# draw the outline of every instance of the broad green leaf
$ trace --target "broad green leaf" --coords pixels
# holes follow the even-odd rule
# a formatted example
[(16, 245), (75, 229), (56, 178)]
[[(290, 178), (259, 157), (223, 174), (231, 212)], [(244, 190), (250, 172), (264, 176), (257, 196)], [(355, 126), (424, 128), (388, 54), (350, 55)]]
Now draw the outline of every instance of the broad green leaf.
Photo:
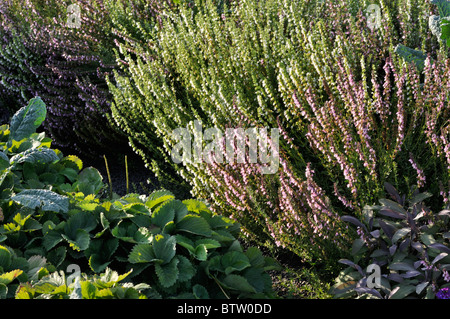
[(180, 260), (176, 257), (166, 264), (155, 264), (155, 271), (159, 280), (160, 284), (164, 287), (167, 288), (175, 284), (178, 278), (179, 272), (177, 265), (178, 265), (179, 261)]
[(407, 227), (408, 228), (404, 228), (397, 230), (392, 238), (392, 243), (395, 244), (399, 239), (403, 238), (403, 237), (411, 232), (411, 228)]
[(193, 286), (193, 293), (196, 299), (208, 299), (210, 298), (208, 292), (204, 286), (197, 284)]
[(413, 285), (403, 285), (401, 284), (392, 290), (389, 296), (389, 299), (402, 299), (406, 297), (412, 293), (416, 291), (416, 287)]
[(5, 169), (10, 166), (10, 161), (7, 155), (2, 151), (0, 151), (0, 171), (1, 171)]
[(62, 237), (60, 232), (53, 230), (48, 231), (43, 237), (43, 243), (42, 243), (44, 247), (47, 251), (51, 249), (57, 245), (57, 244), (63, 240), (63, 237)]
[(176, 250), (176, 238), (175, 236), (163, 235), (156, 235), (153, 240), (152, 243), (154, 253), (156, 258), (159, 259), (163, 260), (163, 264), (165, 264), (171, 261), (171, 259), (175, 256)]
[(100, 172), (96, 169), (92, 167), (88, 167), (81, 171), (78, 176), (78, 180), (76, 183), (78, 190), (85, 195), (93, 194), (96, 195), (104, 185), (102, 179)]
[(22, 205), (29, 208), (34, 209), (38, 207), (45, 211), (61, 212), (66, 213), (69, 207), (69, 199), (66, 197), (49, 190), (39, 189), (27, 189), (14, 196), (11, 197), (12, 200), (17, 202)]
[(4, 269), (8, 269), (9, 265), (10, 267), (12, 257), (10, 251), (5, 247), (0, 245), (0, 267)]
[(224, 268), (225, 268), (225, 272), (227, 275), (234, 271), (240, 271), (248, 267), (250, 267), (250, 262), (247, 256), (243, 253), (236, 251), (230, 251), (232, 252), (228, 252), (222, 256), (221, 262)]
[(55, 272), (49, 275), (44, 277), (35, 284), (34, 283), (34, 287), (37, 293), (50, 294), (55, 292), (55, 289), (59, 287), (64, 290), (68, 288), (66, 287), (65, 282), (65, 276), (63, 271), (57, 272), (55, 270)]
[(191, 280), (194, 275), (195, 275), (196, 271), (195, 267), (192, 264), (186, 257), (179, 255), (177, 257), (179, 261), (178, 268), (179, 272), (179, 276), (178, 278), (179, 282), (183, 282)]
[(441, 19), (441, 39), (445, 41), (446, 45), (450, 48), (450, 16), (448, 16), (446, 17)]
[(156, 258), (153, 249), (152, 245), (148, 244), (139, 244), (135, 246), (134, 246), (128, 257), (128, 261), (131, 263), (142, 263), (157, 262), (161, 263), (163, 261), (161, 260)]
[(14, 115), (11, 120), (8, 147), (11, 146), (12, 140), (19, 141), (30, 136), (42, 123), (46, 117), (46, 107), (44, 103), (40, 97), (35, 97), (29, 101), (28, 105), (23, 107), (18, 111)]
[(80, 282), (81, 290), (81, 294), (83, 299), (95, 299), (96, 295), (97, 289), (90, 281), (82, 281)]
[(207, 236), (207, 237), (211, 236), (211, 229), (209, 225), (205, 219), (197, 215), (188, 214), (181, 220), (177, 223), (177, 230), (187, 232), (199, 235)]
[(190, 253), (194, 253), (195, 251), (194, 242), (190, 239), (182, 235), (178, 234), (176, 235), (175, 235), (177, 243), (178, 244), (183, 247), (189, 250)]
[(70, 247), (77, 251), (82, 251), (88, 248), (90, 242), (90, 238), (89, 234), (86, 230), (82, 229), (78, 229), (75, 234), (76, 235), (70, 237), (62, 233), (62, 237), (70, 244)]
[(1, 283), (0, 284), (0, 300), (2, 299), (6, 299), (7, 297), (8, 289), (6, 285)]
[(438, 11), (441, 17), (445, 17), (450, 16), (450, 2), (447, 0), (431, 0), (431, 3), (435, 4), (438, 7)]
[(233, 274), (229, 274), (224, 278), (223, 282), (228, 288), (248, 293), (256, 293), (256, 291), (254, 287), (249, 283), (245, 277), (238, 275)]
[(195, 241), (195, 245), (203, 245), (208, 249), (213, 249), (221, 247), (221, 244), (217, 241), (213, 239), (205, 238), (204, 239), (200, 239)]
[(45, 148), (41, 148), (37, 149), (30, 149), (16, 155), (11, 158), (10, 163), (26, 163), (24, 162), (33, 163), (40, 163), (45, 164), (54, 162), (59, 160), (59, 158), (56, 154), (54, 150)]
[(97, 227), (97, 221), (94, 215), (89, 212), (85, 212), (81, 211), (74, 214), (69, 218), (64, 226), (64, 231), (66, 235), (72, 238), (75, 236), (77, 231), (81, 229), (88, 233), (93, 230)]
[(419, 71), (423, 71), (425, 65), (425, 61), (427, 57), (424, 53), (418, 50), (415, 50), (405, 46), (401, 44), (398, 44), (395, 49), (395, 52), (401, 56), (404, 60), (410, 63), (414, 63)]
[(152, 208), (168, 200), (176, 198), (175, 197), (170, 191), (164, 190), (157, 190), (152, 193), (147, 199), (145, 204), (148, 208)]
[(75, 164), (79, 172), (80, 171), (81, 171), (83, 167), (83, 162), (77, 156), (73, 155), (68, 155), (62, 160), (66, 160), (71, 162)]
[(209, 210), (205, 203), (199, 200), (195, 199), (188, 199), (183, 201), (183, 204), (186, 205), (188, 211), (198, 213), (205, 211), (209, 212)]
[(245, 254), (249, 260), (251, 266), (256, 268), (263, 267), (265, 263), (264, 256), (263, 256), (261, 251), (256, 247), (252, 247), (249, 247), (245, 253)]
[(205, 247), (206, 246), (202, 244), (197, 246), (196, 247), (194, 253), (195, 258), (201, 261), (206, 261), (207, 259), (207, 248)]
[(23, 271), (19, 269), (17, 269), (12, 271), (4, 273), (0, 275), (0, 284), (4, 284), (6, 285), (12, 282), (12, 281), (23, 273)]

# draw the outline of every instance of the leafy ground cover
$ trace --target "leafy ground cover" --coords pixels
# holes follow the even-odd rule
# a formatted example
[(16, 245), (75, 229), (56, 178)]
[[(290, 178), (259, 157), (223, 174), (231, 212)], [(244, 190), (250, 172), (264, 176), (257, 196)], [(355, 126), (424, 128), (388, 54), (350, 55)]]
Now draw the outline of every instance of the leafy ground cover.
[[(51, 140), (36, 130), (46, 118), (46, 107), (40, 98), (34, 98), (14, 115), (10, 125), (2, 125), (0, 133), (0, 193), (0, 293), (2, 298), (168, 298), (194, 298), (273, 297), (271, 277), (265, 272), (279, 267), (273, 259), (266, 257), (254, 246), (244, 250), (238, 239), (240, 228), (235, 221), (211, 212), (205, 203), (192, 199), (181, 201), (168, 191), (154, 191), (149, 196), (131, 193), (121, 197), (114, 193), (108, 199), (99, 196), (105, 185), (99, 172), (93, 167), (84, 168), (81, 160), (74, 155), (64, 156), (60, 151), (51, 148)], [(78, 272), (74, 282), (66, 278), (65, 271), (77, 268)]]
[[(272, 296), (268, 278), (280, 296), (310, 298), (446, 298), (448, 288), (448, 213), (450, 202), (450, 77), (449, 26), (450, 2), (446, 0), (371, 1), (267, 0), (202, 0), (150, 2), (146, 0), (79, 0), (78, 13), (68, 9), (69, 1), (7, 0), (0, 3), (0, 111), (0, 119), (11, 119), (10, 125), (2, 126), (0, 193), (2, 212), (1, 260), (5, 269), (0, 294), (11, 297), (25, 281), (22, 297), (77, 297)], [(265, 128), (278, 133), (269, 138), (270, 145), (277, 144), (275, 171), (263, 175), (266, 166), (243, 157), (248, 162), (210, 161), (221, 152), (203, 153), (203, 161), (174, 161), (173, 150), (180, 145), (176, 132), (197, 137), (211, 128), (223, 132), (231, 129), (256, 130), (262, 139)], [(72, 285), (61, 271), (79, 264), (83, 275)], [(230, 151), (239, 155), (242, 145), (250, 150), (252, 139), (233, 141)], [(276, 257), (284, 269), (275, 270), (267, 257)], [(192, 151), (209, 147), (205, 138)]]

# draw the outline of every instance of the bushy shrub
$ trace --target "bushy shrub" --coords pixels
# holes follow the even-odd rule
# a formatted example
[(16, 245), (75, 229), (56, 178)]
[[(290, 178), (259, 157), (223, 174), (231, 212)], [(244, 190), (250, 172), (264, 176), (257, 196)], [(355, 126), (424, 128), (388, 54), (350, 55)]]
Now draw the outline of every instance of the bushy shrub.
[[(345, 1), (293, 1), (270, 0), (233, 2), (219, 9), (213, 1), (194, 1), (192, 6), (181, 7), (177, 14), (167, 14), (158, 27), (157, 41), (152, 48), (154, 54), (129, 54), (124, 43), (118, 56), (127, 62), (121, 73), (115, 71), (114, 82), (108, 83), (114, 98), (112, 109), (114, 119), (127, 133), (138, 152), (155, 172), (162, 175), (170, 164), (192, 187), (192, 193), (197, 197), (210, 199), (213, 208), (227, 212), (241, 223), (246, 235), (259, 242), (277, 244), (292, 250), (306, 260), (318, 262), (330, 257), (330, 263), (349, 240), (348, 232), (337, 217), (344, 209), (359, 217), (366, 203), (373, 203), (384, 194), (383, 183), (388, 180), (401, 190), (409, 191), (412, 185), (427, 186), (430, 191), (448, 197), (448, 119), (448, 62), (442, 54), (438, 56), (439, 43), (428, 28), (428, 21), (423, 12), (436, 9), (430, 2), (411, 1), (405, 6), (397, 2), (380, 1), (381, 13), (381, 28), (373, 29), (368, 26), (367, 2)], [(215, 127), (223, 131), (227, 128), (278, 128), (280, 133), (280, 168), (275, 175), (260, 175), (258, 165), (241, 164), (173, 163), (170, 154), (177, 142), (172, 132), (178, 128), (187, 128), (194, 136), (194, 120), (201, 121), (203, 127)], [(427, 64), (423, 74), (394, 54), (394, 48), (398, 43), (428, 52), (437, 63)], [(437, 199), (433, 206), (441, 205)], [(141, 53), (147, 49), (140, 46)]]
[[(434, 299), (439, 292), (450, 287), (450, 276), (448, 272), (450, 268), (450, 248), (448, 244), (449, 232), (450, 205), (445, 209), (438, 212), (427, 207), (424, 201), (432, 195), (428, 193), (420, 193), (417, 189), (411, 198), (402, 197), (393, 186), (387, 183), (386, 187), (392, 199), (380, 199), (380, 205), (372, 206), (366, 206), (364, 210), (364, 218), (362, 222), (348, 215), (342, 218), (357, 226), (357, 231), (360, 237), (354, 241), (352, 248), (353, 261), (345, 259), (339, 261), (349, 267), (341, 272), (332, 291), (335, 297), (381, 298), (386, 299), (419, 298)], [(365, 269), (368, 265), (376, 265), (380, 270), (378, 274)], [(375, 276), (379, 276), (377, 285)]]
[(118, 65), (114, 55), (115, 41), (124, 36), (132, 36), (115, 27), (116, 22), (121, 20), (121, 15), (137, 15), (137, 21), (145, 21), (149, 24), (155, 23), (155, 16), (162, 4), (147, 5), (142, 0), (124, 1), (83, 0), (73, 3), (80, 9), (79, 24), (70, 27), (68, 23), (77, 24), (68, 8), (73, 2), (49, 0), (44, 1), (6, 0), (0, 4), (0, 71), (2, 95), (5, 106), (9, 107), (12, 115), (21, 105), (36, 95), (40, 96), (48, 106), (49, 115), (44, 126), (47, 132), (57, 146), (72, 149), (80, 154), (98, 156), (102, 151), (119, 150), (128, 151), (127, 139), (115, 125), (111, 125), (107, 118), (110, 113), (110, 105), (111, 96), (106, 85), (105, 76)]
[[(126, 296), (160, 298), (174, 297), (197, 298), (252, 297), (269, 297), (273, 295), (270, 276), (265, 271), (278, 268), (273, 260), (264, 256), (257, 248), (251, 247), (244, 251), (238, 240), (240, 226), (233, 220), (211, 212), (203, 202), (192, 199), (179, 201), (168, 191), (156, 191), (149, 195), (129, 194), (123, 197), (113, 194), (112, 198), (100, 197), (105, 186), (98, 171), (91, 167), (84, 168), (80, 159), (74, 156), (63, 157), (60, 151), (50, 148), (51, 140), (42, 133), (34, 133), (45, 119), (46, 107), (40, 98), (34, 98), (14, 115), (10, 125), (0, 126), (0, 277), (0, 295), (4, 297), (16, 290), (7, 288), (20, 286), (16, 292), (17, 297), (41, 298), (92, 297), (105, 298)], [(81, 292), (73, 291), (76, 287), (66, 284), (63, 272), (74, 263), (86, 276), (80, 277)], [(115, 285), (126, 277), (130, 281), (147, 284), (128, 285)], [(112, 269), (126, 275), (118, 276)], [(16, 278), (20, 282), (11, 284)], [(145, 288), (145, 294), (139, 293)], [(103, 273), (100, 277), (93, 275)]]

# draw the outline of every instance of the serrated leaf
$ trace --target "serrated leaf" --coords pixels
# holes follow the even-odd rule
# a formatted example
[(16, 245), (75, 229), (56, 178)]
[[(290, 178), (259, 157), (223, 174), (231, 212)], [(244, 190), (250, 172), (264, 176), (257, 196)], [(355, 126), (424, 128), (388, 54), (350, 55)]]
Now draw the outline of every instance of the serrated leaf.
[(16, 155), (11, 158), (10, 163), (26, 163), (24, 162), (33, 163), (37, 163), (46, 164), (54, 162), (59, 160), (58, 156), (53, 149), (43, 148), (37, 149), (30, 149)]
[(211, 236), (211, 230), (210, 226), (206, 220), (200, 216), (196, 215), (188, 214), (181, 220), (176, 225), (178, 230), (208, 237)]
[(144, 263), (155, 262), (162, 263), (163, 261), (155, 257), (155, 256), (152, 245), (148, 244), (139, 244), (135, 246), (134, 246), (131, 252), (128, 257), (128, 261), (131, 263)]
[(12, 271), (4, 273), (0, 275), (0, 284), (4, 284), (7, 285), (12, 282), (12, 281), (23, 273), (23, 271), (19, 269), (17, 269)]
[(208, 251), (207, 253), (207, 248), (203, 245), (199, 245), (197, 246), (196, 246), (195, 250), (193, 254), (194, 254), (195, 258), (201, 261), (206, 261), (207, 259)]
[(228, 288), (240, 291), (241, 292), (252, 293), (256, 293), (256, 291), (254, 287), (249, 283), (245, 277), (239, 275), (233, 274), (229, 274), (224, 278), (223, 282)]
[(231, 251), (223, 255), (221, 259), (221, 263), (224, 268), (227, 275), (234, 271), (241, 271), (246, 268), (250, 266), (250, 262), (247, 256), (243, 253), (236, 251)]
[(192, 264), (186, 257), (179, 255), (177, 257), (179, 261), (178, 268), (179, 272), (179, 276), (178, 278), (179, 282), (185, 282), (191, 280), (194, 275), (195, 275), (196, 271), (195, 267)]
[(415, 50), (405, 46), (401, 44), (398, 44), (395, 49), (394, 51), (398, 54), (406, 61), (410, 63), (414, 63), (419, 71), (423, 71), (425, 65), (425, 61), (427, 57), (424, 53), (418, 50)]
[(179, 261), (180, 260), (176, 257), (166, 264), (155, 264), (155, 270), (160, 283), (163, 287), (167, 288), (175, 284), (177, 280), (179, 273), (177, 265), (178, 265)]
[(92, 167), (87, 167), (79, 173), (78, 177), (78, 181), (76, 183), (78, 190), (85, 195), (93, 194), (96, 195), (104, 185), (102, 179), (100, 172), (96, 169)]
[(8, 147), (10, 147), (13, 140), (20, 141), (25, 138), (29, 137), (42, 123), (45, 120), (47, 111), (44, 103), (40, 97), (35, 97), (29, 101), (28, 105), (23, 107), (18, 111), (14, 115), (11, 120), (9, 140), (8, 141)]
[(163, 260), (163, 264), (165, 264), (171, 261), (171, 259), (175, 256), (176, 250), (176, 240), (175, 236), (163, 235), (156, 235), (153, 240), (152, 243), (153, 250), (156, 258), (159, 259)]
[(209, 295), (208, 292), (204, 286), (197, 284), (193, 286), (193, 293), (196, 299), (209, 299)]
[(88, 248), (90, 242), (90, 238), (89, 234), (86, 230), (82, 229), (77, 229), (75, 235), (76, 236), (70, 236), (70, 237), (65, 234), (60, 235), (69, 243), (69, 244), (71, 248), (77, 251), (82, 251)]
[(26, 207), (33, 209), (40, 207), (42, 210), (47, 211), (61, 212), (66, 213), (69, 208), (69, 199), (66, 197), (49, 190), (35, 189), (27, 189), (14, 196), (11, 197), (11, 199)]
[(157, 190), (150, 194), (146, 201), (145, 205), (149, 208), (151, 208), (155, 207), (159, 204), (171, 199), (174, 199), (175, 197), (170, 191), (164, 190)]
[(261, 251), (256, 247), (252, 247), (254, 246), (250, 247), (249, 247), (245, 253), (245, 254), (249, 260), (250, 263), (252, 267), (258, 268), (260, 267), (264, 267), (265, 261), (264, 257)]
[(12, 258), (10, 251), (5, 247), (0, 245), (0, 267), (4, 269), (6, 269), (10, 266)]

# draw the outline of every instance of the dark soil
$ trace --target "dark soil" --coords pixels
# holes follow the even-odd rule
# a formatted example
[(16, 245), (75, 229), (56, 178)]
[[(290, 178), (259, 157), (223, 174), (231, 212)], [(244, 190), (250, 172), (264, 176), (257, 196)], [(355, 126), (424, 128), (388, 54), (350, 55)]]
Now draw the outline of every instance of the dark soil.
[[(160, 188), (158, 181), (152, 172), (146, 168), (144, 163), (141, 158), (134, 154), (127, 154), (128, 178), (129, 189), (128, 193), (135, 193), (147, 195), (153, 191)], [(112, 190), (119, 195), (123, 196), (127, 194), (127, 181), (126, 174), (125, 155), (117, 156), (118, 155), (108, 154), (110, 155), (105, 155), (109, 171), (109, 175), (111, 179)], [(103, 182), (109, 186), (110, 182), (108, 176), (107, 166), (103, 157), (95, 158), (85, 158), (79, 156), (83, 161), (83, 167), (85, 168), (91, 166), (97, 169), (101, 174), (103, 178)]]

